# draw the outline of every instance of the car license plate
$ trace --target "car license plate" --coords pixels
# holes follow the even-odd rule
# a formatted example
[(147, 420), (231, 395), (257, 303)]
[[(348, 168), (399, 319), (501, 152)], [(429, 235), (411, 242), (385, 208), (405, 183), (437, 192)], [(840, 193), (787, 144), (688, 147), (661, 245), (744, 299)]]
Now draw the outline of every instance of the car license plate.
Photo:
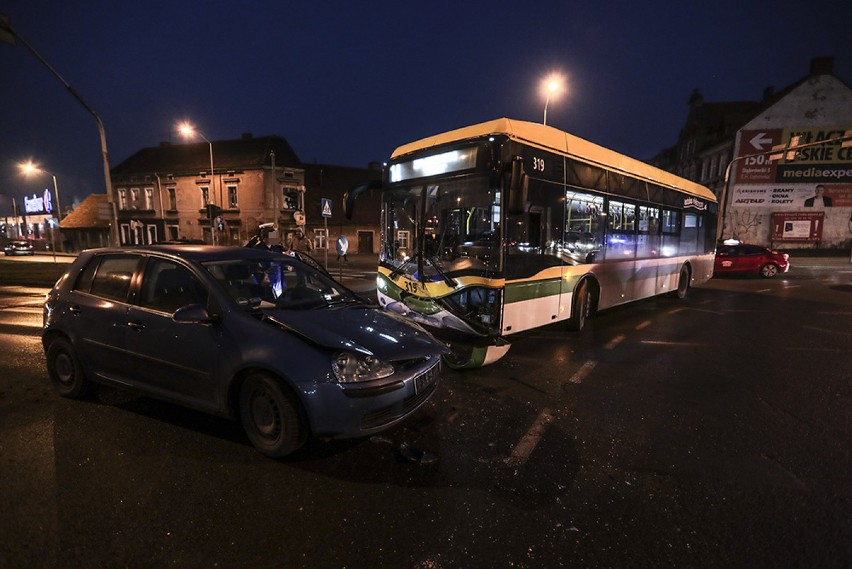
[(440, 374), (441, 365), (438, 363), (429, 370), (415, 378), (415, 393), (419, 394), (424, 390), (436, 383)]

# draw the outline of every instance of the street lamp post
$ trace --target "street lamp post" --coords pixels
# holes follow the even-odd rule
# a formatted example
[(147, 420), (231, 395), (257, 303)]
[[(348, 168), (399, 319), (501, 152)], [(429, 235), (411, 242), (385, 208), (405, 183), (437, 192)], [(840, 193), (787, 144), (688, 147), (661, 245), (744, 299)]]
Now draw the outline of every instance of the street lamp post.
[(543, 88), (546, 94), (543, 117), (543, 124), (547, 125), (547, 110), (551, 97), (559, 93), (562, 89), (562, 78), (554, 73), (544, 81)]
[(0, 15), (0, 41), (13, 44), (18, 40), (63, 84), (72, 96), (93, 116), (96, 121), (100, 137), (103, 168), (105, 180), (106, 194), (111, 205), (111, 236), (114, 244), (120, 244), (117, 221), (117, 212), (113, 198), (113, 194), (107, 144), (104, 125), (101, 119), (97, 114), (74, 88), (13, 28), (5, 15)]
[(57, 250), (56, 234), (62, 219), (62, 214), (57, 180), (56, 176), (52, 173), (40, 168), (36, 165), (29, 161), (30, 162), (19, 164), (21, 171), (26, 177), (40, 172), (51, 176), (53, 181), (54, 189), (54, 193), (56, 198), (57, 222), (57, 227), (51, 229), (53, 256), (54, 263), (56, 260), (56, 248)]
[[(183, 121), (178, 127), (180, 134), (186, 138), (196, 135), (208, 143), (209, 147), (210, 170), (211, 186), (210, 190), (211, 194), (215, 194), (214, 163), (212, 142), (193, 126), (189, 122)], [(217, 232), (212, 218), (211, 221), (211, 232), (213, 244), (217, 244)], [(222, 207), (221, 183), (218, 196), (219, 202), (219, 206)], [(208, 203), (211, 203), (210, 197), (208, 195)]]

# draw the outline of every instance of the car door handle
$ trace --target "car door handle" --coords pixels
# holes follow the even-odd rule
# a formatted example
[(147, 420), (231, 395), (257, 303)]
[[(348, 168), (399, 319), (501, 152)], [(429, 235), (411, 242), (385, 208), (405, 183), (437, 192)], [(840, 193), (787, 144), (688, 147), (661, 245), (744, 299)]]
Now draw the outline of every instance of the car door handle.
[(137, 321), (132, 321), (127, 323), (127, 326), (132, 329), (136, 331), (140, 331), (144, 330), (145, 326), (141, 322)]

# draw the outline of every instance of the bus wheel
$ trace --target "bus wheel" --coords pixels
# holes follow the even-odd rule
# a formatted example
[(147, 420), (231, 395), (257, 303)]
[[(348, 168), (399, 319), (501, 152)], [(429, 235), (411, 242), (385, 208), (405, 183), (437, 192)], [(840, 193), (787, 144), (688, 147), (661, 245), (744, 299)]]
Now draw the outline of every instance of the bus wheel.
[(575, 293), (572, 305), (572, 311), (570, 319), (568, 321), (568, 329), (575, 331), (582, 331), (586, 324), (587, 319), (591, 316), (592, 304), (592, 294), (588, 282), (584, 280), (578, 287)]
[(686, 298), (690, 285), (691, 274), (688, 265), (683, 265), (680, 270), (677, 289), (671, 293), (672, 296), (681, 299)]

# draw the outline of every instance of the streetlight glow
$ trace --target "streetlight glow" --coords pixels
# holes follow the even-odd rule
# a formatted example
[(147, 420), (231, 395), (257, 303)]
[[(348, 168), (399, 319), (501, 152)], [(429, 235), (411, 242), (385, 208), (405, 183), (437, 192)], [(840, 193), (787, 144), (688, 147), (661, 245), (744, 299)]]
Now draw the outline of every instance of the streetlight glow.
[(563, 91), (564, 80), (563, 76), (557, 73), (552, 73), (542, 82), (542, 88), (546, 95), (545, 103), (544, 107), (543, 124), (547, 125), (547, 111), (550, 100), (559, 94)]
[[(213, 204), (213, 197), (215, 193), (214, 165), (213, 152), (213, 143), (199, 131), (188, 121), (181, 121), (177, 126), (179, 133), (185, 138), (189, 138), (197, 136), (209, 144), (210, 172), (210, 177), (211, 183), (210, 192), (208, 195), (208, 205)], [(213, 245), (217, 244), (217, 234), (213, 219), (210, 219), (210, 228)], [(221, 191), (221, 185), (220, 183), (219, 198), (219, 206), (223, 207)]]
[[(28, 177), (40, 173), (46, 174), (51, 176), (53, 180), (54, 192), (56, 199), (57, 225), (55, 229), (51, 227), (51, 233), (53, 244), (53, 260), (56, 261), (56, 251), (57, 247), (56, 240), (56, 230), (59, 229), (59, 224), (62, 220), (62, 216), (58, 186), (56, 175), (41, 168), (30, 160), (24, 163), (19, 163), (19, 168), (24, 176)], [(53, 213), (45, 210), (46, 213)]]

